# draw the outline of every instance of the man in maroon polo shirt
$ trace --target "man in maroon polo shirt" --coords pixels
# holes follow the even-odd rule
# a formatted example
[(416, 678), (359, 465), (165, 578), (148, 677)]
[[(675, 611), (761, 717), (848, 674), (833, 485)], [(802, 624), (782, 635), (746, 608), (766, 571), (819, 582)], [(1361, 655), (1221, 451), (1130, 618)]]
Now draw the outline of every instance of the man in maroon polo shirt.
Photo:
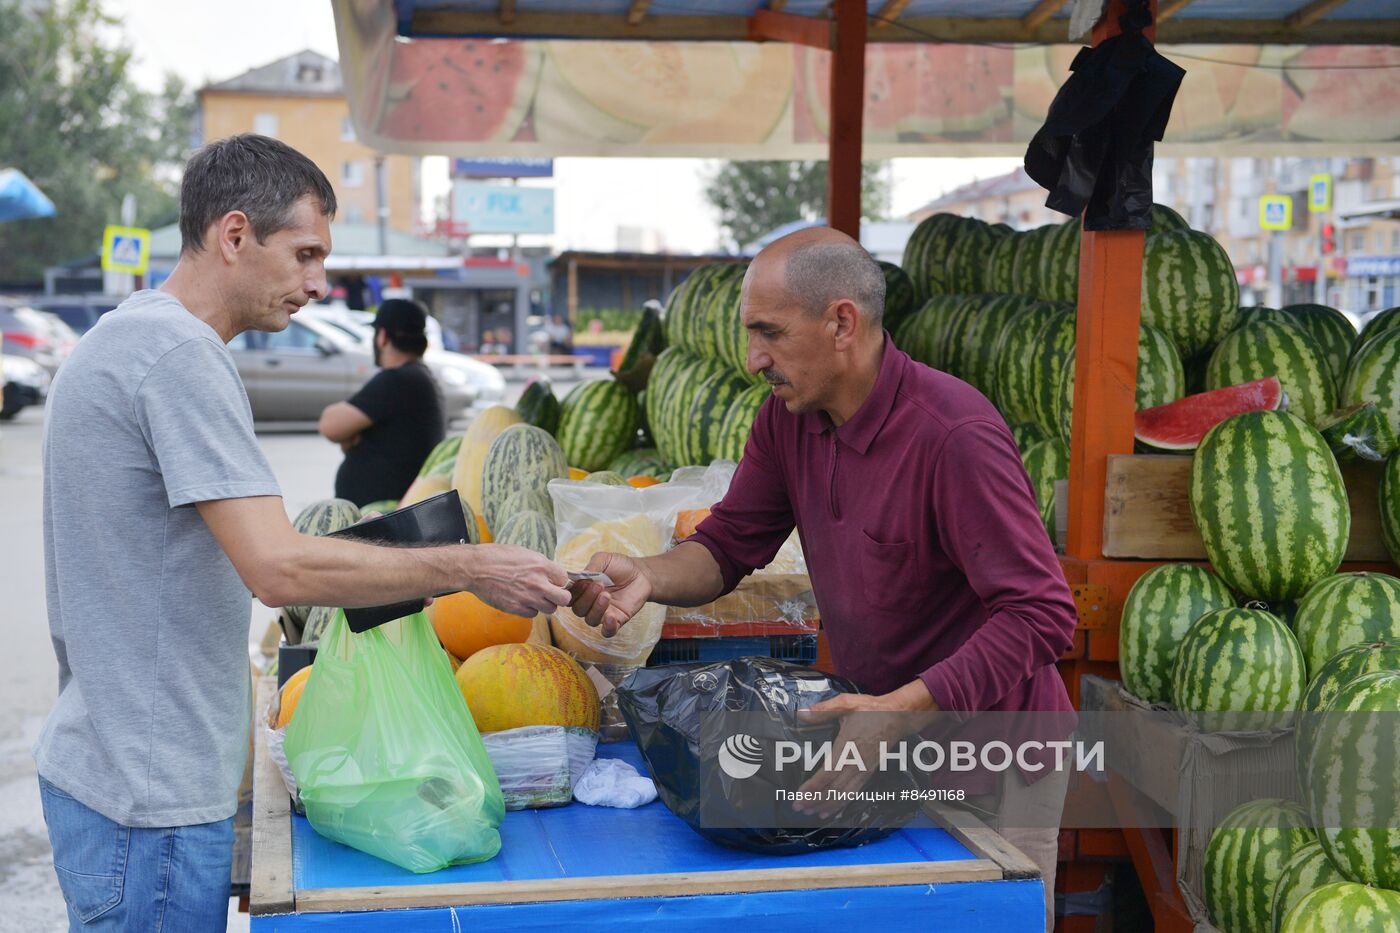
[[(1067, 711), (1072, 708), (1053, 662), (1070, 646), (1077, 614), (1010, 431), (993, 405), (967, 383), (916, 362), (895, 347), (881, 327), (885, 280), (878, 266), (854, 240), (826, 227), (789, 234), (761, 252), (745, 275), (741, 319), (749, 335), (747, 367), (766, 378), (774, 393), (759, 412), (729, 491), (690, 540), (659, 556), (635, 560), (616, 554), (596, 554), (588, 568), (607, 572), (615, 586), (575, 585), (574, 611), (610, 636), (648, 601), (681, 606), (702, 605), (732, 590), (744, 576), (770, 562), (795, 525), (800, 536), (836, 672), (860, 684), (870, 696), (845, 696), (813, 708), (820, 711)], [(1002, 832), (1043, 870), (1050, 924), (1059, 819), (1068, 775), (1051, 770), (1025, 776), (1014, 768), (1004, 773), (1000, 789)], [(1007, 824), (1011, 814), (1022, 815), (1026, 828)]]

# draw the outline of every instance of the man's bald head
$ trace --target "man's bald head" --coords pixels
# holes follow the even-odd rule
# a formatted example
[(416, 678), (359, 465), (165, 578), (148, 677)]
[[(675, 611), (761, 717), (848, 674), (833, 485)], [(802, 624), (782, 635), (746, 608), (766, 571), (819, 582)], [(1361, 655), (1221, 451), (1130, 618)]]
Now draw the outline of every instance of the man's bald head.
[(885, 295), (885, 278), (878, 264), (859, 243), (847, 235), (829, 227), (813, 227), (785, 236), (766, 247), (755, 259), (755, 265), (772, 263), (781, 264), (785, 292), (792, 302), (810, 316), (819, 316), (835, 302), (845, 299), (855, 304), (868, 324), (878, 330), (881, 324)]

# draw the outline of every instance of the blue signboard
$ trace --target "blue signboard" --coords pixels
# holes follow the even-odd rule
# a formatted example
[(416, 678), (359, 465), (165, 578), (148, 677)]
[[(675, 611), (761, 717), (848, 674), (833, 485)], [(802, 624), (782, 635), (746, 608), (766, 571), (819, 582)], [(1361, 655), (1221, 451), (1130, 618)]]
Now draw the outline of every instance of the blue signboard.
[(1400, 255), (1390, 256), (1347, 256), (1347, 276), (1355, 278), (1396, 276), (1400, 275)]
[(464, 225), (468, 234), (552, 234), (554, 230), (554, 191), (550, 188), (531, 188), (460, 180), (453, 183), (451, 219), (454, 223)]
[(490, 158), (476, 159), (454, 158), (451, 164), (451, 177), (456, 178), (511, 178), (534, 177), (553, 177), (553, 160), (533, 158)]

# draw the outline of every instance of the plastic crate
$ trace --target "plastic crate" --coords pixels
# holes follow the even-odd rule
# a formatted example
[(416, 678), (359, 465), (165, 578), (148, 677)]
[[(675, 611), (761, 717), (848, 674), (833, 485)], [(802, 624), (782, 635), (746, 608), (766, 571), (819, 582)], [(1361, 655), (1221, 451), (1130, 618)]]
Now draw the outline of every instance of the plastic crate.
[(648, 668), (689, 663), (726, 661), (742, 657), (763, 656), (800, 664), (813, 664), (817, 656), (817, 635), (783, 635), (751, 637), (677, 638), (659, 640), (647, 661)]

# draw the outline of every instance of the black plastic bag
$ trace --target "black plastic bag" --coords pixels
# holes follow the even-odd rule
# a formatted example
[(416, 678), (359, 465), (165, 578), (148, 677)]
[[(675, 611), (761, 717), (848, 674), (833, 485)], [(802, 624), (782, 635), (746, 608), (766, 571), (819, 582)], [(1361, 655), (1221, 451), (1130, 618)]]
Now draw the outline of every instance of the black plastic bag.
[[(786, 826), (732, 827), (739, 813), (753, 814), (755, 799), (774, 799), (777, 788), (795, 791), (806, 779), (800, 770), (777, 776), (767, 768), (745, 779), (744, 804), (726, 812), (726, 801), (737, 801), (736, 783), (703, 749), (716, 749), (716, 730), (725, 730), (725, 722), (743, 722), (745, 731), (765, 745), (780, 740), (821, 742), (836, 738), (839, 724), (804, 725), (797, 722), (796, 712), (842, 693), (861, 693), (858, 687), (844, 678), (770, 658), (752, 657), (723, 662), (639, 669), (618, 689), (619, 705), (665, 805), (700, 835), (722, 845), (770, 854), (794, 854), (832, 847), (858, 846), (883, 837), (917, 812), (917, 804), (905, 805), (895, 817), (890, 804), (850, 802), (821, 826), (810, 827), (816, 817), (806, 817), (798, 827), (789, 813), (782, 821)], [(870, 790), (913, 788), (912, 780), (902, 773), (882, 773), (870, 781)], [(729, 819), (711, 820), (718, 811)]]

